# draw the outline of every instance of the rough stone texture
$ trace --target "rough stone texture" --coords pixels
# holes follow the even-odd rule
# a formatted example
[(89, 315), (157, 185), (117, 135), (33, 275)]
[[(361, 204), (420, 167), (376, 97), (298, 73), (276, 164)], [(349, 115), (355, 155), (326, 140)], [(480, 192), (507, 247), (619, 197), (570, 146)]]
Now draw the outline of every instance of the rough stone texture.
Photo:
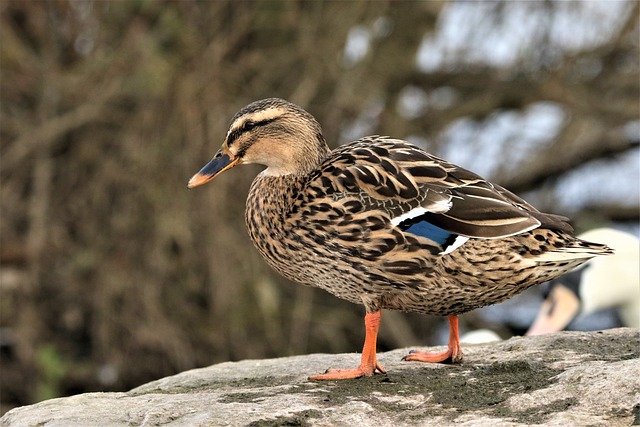
[(255, 426), (332, 426), (336, 425), (361, 426), (514, 426), (533, 425), (556, 426), (627, 426), (640, 424), (640, 330), (624, 328), (592, 333), (566, 332), (546, 336), (513, 338), (499, 343), (465, 346), (465, 363), (457, 366), (400, 361), (407, 349), (379, 354), (379, 360), (388, 371), (388, 375), (338, 382), (310, 382), (306, 377), (330, 367), (348, 367), (359, 362), (359, 354), (297, 356), (277, 359), (229, 362), (190, 371), (149, 383), (125, 393), (92, 393), (51, 400), (9, 411), (0, 420), (2, 426), (226, 426), (246, 425)]

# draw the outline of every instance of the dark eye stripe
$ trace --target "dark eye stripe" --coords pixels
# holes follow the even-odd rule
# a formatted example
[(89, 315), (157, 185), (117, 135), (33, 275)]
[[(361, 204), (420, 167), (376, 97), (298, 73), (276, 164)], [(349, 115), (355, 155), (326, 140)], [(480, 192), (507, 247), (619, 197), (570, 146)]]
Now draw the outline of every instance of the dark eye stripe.
[(242, 133), (248, 132), (253, 130), (259, 127), (270, 123), (277, 120), (277, 116), (276, 118), (267, 119), (257, 122), (251, 121), (253, 120), (248, 120), (244, 122), (242, 126), (236, 129), (230, 133), (227, 139), (227, 146), (230, 146), (233, 142), (239, 138)]

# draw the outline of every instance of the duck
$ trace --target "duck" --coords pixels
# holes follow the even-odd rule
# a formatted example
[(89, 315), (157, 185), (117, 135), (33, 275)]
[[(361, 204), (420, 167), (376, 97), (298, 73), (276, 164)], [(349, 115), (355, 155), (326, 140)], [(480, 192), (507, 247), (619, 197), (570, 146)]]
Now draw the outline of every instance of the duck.
[(640, 328), (640, 240), (635, 235), (612, 228), (604, 227), (587, 231), (579, 235), (579, 239), (602, 241), (616, 251), (612, 256), (595, 258), (569, 273), (545, 285), (543, 296), (544, 298), (534, 322), (525, 334), (530, 336), (546, 334), (563, 330), (577, 317), (584, 316), (606, 309), (617, 308), (622, 325), (627, 327)]
[(354, 368), (330, 369), (308, 378), (315, 381), (352, 379), (387, 373), (377, 358), (376, 345), (382, 310), (396, 310), (448, 317), (449, 337), (446, 351), (412, 351), (402, 360), (432, 363), (460, 363), (463, 358), (458, 329), (458, 316), (480, 307), (501, 302), (534, 285), (549, 281), (577, 267), (593, 257), (613, 253), (607, 245), (577, 240), (567, 217), (541, 212), (520, 197), (472, 172), (441, 159), (406, 141), (378, 135), (368, 136), (330, 150), (317, 120), (300, 106), (279, 98), (269, 98), (253, 102), (238, 111), (232, 118), (220, 149), (187, 183), (189, 190), (202, 185), (237, 165), (256, 164), (265, 166), (252, 183), (246, 200), (245, 221), (250, 239), (269, 266), (286, 278), (303, 285), (322, 289), (341, 299), (364, 306), (365, 337), (359, 365)]

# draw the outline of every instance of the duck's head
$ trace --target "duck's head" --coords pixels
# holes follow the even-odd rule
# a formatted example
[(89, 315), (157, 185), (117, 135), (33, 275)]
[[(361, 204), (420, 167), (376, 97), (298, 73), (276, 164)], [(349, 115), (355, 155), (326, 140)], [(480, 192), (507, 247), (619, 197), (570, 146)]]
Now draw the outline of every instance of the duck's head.
[(206, 183), (222, 172), (236, 165), (244, 163), (255, 163), (267, 166), (264, 174), (271, 175), (306, 174), (318, 167), (329, 152), (322, 134), (321, 127), (314, 117), (297, 105), (278, 98), (270, 98), (251, 103), (239, 111), (232, 119), (222, 146), (207, 165), (192, 177), (188, 184), (189, 189)]

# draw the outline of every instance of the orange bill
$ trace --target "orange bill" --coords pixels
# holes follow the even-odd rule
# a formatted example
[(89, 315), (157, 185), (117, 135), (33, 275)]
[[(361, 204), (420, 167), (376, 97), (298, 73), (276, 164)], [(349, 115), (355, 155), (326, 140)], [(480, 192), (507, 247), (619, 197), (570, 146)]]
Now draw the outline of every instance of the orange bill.
[(240, 157), (234, 157), (231, 153), (225, 152), (221, 148), (215, 155), (204, 167), (189, 180), (187, 187), (190, 189), (204, 184), (212, 180), (217, 175), (234, 166), (240, 162)]

